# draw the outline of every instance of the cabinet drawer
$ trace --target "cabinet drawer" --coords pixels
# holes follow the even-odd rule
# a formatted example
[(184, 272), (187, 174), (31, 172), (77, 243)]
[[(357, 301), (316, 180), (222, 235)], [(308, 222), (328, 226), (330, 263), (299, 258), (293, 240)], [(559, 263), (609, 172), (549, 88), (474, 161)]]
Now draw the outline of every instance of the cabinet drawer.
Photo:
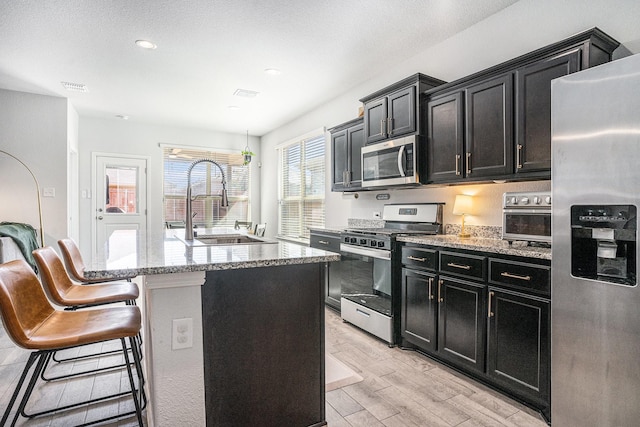
[(402, 264), (408, 266), (417, 267), (431, 270), (435, 270), (437, 267), (437, 251), (432, 249), (409, 247), (402, 247)]
[(341, 239), (339, 234), (332, 235), (326, 234), (320, 234), (310, 233), (310, 247), (321, 249), (334, 252), (340, 252), (340, 247)]
[(514, 289), (529, 291), (546, 295), (550, 295), (550, 267), (546, 266), (496, 259), (489, 259), (489, 282), (496, 285), (505, 286)]
[(463, 254), (454, 253), (442, 251), (440, 254), (440, 264), (439, 268), (440, 272), (452, 274), (459, 276), (482, 280), (484, 280), (486, 276), (485, 257)]

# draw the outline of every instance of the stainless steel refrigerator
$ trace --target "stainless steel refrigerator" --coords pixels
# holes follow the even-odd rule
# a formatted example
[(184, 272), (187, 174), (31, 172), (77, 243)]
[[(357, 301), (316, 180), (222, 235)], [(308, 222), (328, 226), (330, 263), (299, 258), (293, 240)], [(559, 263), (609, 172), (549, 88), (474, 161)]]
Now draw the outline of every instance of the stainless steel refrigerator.
[(640, 204), (640, 55), (634, 55), (552, 81), (552, 191), (553, 205), (552, 228), (552, 351), (551, 420), (553, 426), (572, 426), (623, 427), (640, 425), (640, 288), (637, 281), (638, 245), (636, 210)]

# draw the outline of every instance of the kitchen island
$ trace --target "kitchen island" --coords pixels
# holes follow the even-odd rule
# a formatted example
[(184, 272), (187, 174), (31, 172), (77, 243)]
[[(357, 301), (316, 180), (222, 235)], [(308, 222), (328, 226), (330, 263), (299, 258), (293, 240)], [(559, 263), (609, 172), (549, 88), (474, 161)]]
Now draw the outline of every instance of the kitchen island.
[[(217, 425), (324, 425), (324, 312), (322, 263), (339, 260), (339, 255), (291, 243), (269, 241), (262, 243), (198, 246), (185, 245), (181, 230), (168, 230), (147, 237), (147, 242), (135, 242), (135, 232), (117, 231), (108, 240), (108, 258), (94, 262), (85, 274), (107, 279), (126, 273), (136, 273), (143, 290), (141, 307), (144, 318), (144, 357), (149, 398), (147, 417), (149, 425)], [(199, 230), (208, 234), (212, 230)]]

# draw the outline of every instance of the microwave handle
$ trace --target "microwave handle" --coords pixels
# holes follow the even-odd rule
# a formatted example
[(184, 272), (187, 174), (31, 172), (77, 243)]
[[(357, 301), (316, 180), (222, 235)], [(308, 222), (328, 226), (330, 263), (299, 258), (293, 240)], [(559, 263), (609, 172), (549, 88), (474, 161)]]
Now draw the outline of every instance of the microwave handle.
[(405, 145), (401, 146), (398, 152), (398, 157), (397, 161), (398, 165), (398, 169), (400, 173), (401, 176), (404, 177), (406, 176), (406, 168), (404, 152), (405, 150)]

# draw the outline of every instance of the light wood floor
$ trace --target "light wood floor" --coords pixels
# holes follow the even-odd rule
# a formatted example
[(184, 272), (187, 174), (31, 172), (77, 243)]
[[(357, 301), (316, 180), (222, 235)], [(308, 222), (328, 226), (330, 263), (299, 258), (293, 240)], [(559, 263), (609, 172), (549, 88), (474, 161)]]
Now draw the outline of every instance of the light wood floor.
[[(364, 381), (326, 392), (326, 411), (328, 426), (333, 427), (362, 426), (404, 426), (473, 427), (486, 426), (543, 427), (547, 424), (533, 411), (474, 381), (415, 352), (388, 347), (385, 343), (346, 323), (332, 310), (326, 309), (326, 351), (358, 373)], [(43, 386), (34, 392), (36, 409), (58, 404), (64, 391), (66, 397), (86, 396), (109, 392), (119, 385), (122, 390), (129, 389), (125, 371), (117, 371), (94, 378), (76, 379)], [(17, 348), (6, 335), (0, 323), (0, 413), (5, 408), (28, 356), (28, 352)], [(90, 410), (78, 409), (60, 415), (31, 420), (19, 419), (18, 426), (63, 426), (81, 423), (130, 408), (132, 404), (129, 399), (118, 402), (104, 403)], [(68, 364), (63, 370), (74, 371), (92, 366), (113, 363), (113, 357), (103, 357), (97, 360)], [(105, 425), (112, 426), (136, 426), (136, 419), (131, 418)]]
[(522, 405), (418, 353), (397, 348), (389, 348), (387, 344), (346, 323), (332, 310), (326, 309), (326, 351), (350, 367), (363, 377), (363, 381), (326, 393), (326, 416), (329, 427), (364, 426), (368, 427), (383, 426), (413, 426), (464, 427), (497, 426), (540, 427), (547, 425), (538, 414)]

